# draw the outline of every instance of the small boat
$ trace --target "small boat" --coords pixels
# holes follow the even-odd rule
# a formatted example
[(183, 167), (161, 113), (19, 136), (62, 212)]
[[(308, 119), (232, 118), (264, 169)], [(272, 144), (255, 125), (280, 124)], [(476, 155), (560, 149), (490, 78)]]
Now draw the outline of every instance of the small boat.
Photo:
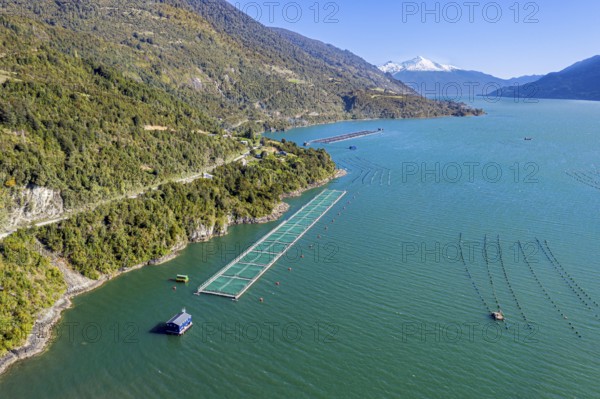
[(189, 278), (188, 275), (184, 275), (178, 274), (176, 277), (176, 282), (185, 283), (189, 282)]
[(524, 140), (526, 141), (530, 141), (534, 138), (530, 137), (524, 137)]
[(495, 320), (499, 321), (503, 321), (504, 320), (504, 316), (502, 312), (500, 311), (496, 311), (498, 312), (493, 312), (491, 313), (491, 317)]
[(357, 147), (353, 145), (351, 146), (349, 146), (349, 150), (357, 150)]

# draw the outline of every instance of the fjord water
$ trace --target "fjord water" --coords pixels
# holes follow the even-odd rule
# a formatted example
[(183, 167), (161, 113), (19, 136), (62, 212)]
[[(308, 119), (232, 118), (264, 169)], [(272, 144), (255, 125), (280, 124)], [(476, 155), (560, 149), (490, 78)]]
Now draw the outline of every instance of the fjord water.
[[(600, 191), (587, 176), (600, 181), (598, 159), (600, 102), (544, 101), (532, 105), (505, 100), (478, 104), (489, 113), (483, 117), (393, 121), (357, 121), (299, 129), (276, 135), (298, 142), (356, 131), (383, 128), (383, 133), (325, 146), (340, 166), (350, 169), (347, 176), (329, 184), (327, 188), (348, 190), (347, 195), (281, 260), (237, 302), (213, 296), (193, 296), (194, 289), (243, 249), (278, 224), (233, 227), (228, 236), (190, 246), (174, 261), (128, 273), (77, 299), (58, 325), (55, 340), (45, 354), (18, 364), (0, 378), (0, 396), (21, 398), (258, 397), (445, 397), (468, 398), (497, 397), (595, 397), (599, 391), (600, 278), (597, 273), (600, 250), (598, 246)], [(184, 307), (193, 315), (195, 326), (181, 338), (152, 333), (152, 328)], [(495, 310), (498, 301), (508, 320), (502, 324), (490, 320), (485, 303)], [(191, 282), (174, 290), (169, 279), (178, 273), (190, 274)], [(309, 201), (321, 188), (290, 201), (293, 211)], [(482, 252), (484, 236), (491, 245), (501, 239), (502, 263), (495, 245), (488, 246), (488, 266)], [(552, 264), (536, 244), (536, 238), (549, 246), (557, 262)], [(460, 234), (470, 277), (456, 253)], [(527, 257), (527, 264), (518, 248), (519, 240)], [(579, 172), (580, 181), (568, 175)]]

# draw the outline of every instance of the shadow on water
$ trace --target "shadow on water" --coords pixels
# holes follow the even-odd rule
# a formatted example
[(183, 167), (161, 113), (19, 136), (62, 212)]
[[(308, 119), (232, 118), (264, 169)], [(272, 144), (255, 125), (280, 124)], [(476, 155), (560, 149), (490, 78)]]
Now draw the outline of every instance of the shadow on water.
[(155, 334), (164, 334), (164, 335), (168, 334), (167, 331), (167, 326), (165, 322), (158, 322), (153, 328), (149, 330), (150, 333)]

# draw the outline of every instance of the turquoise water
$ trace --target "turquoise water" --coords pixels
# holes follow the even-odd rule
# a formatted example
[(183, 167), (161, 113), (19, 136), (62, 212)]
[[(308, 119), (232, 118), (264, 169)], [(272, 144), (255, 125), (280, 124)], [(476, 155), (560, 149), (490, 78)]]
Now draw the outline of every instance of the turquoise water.
[[(64, 314), (52, 346), (42, 355), (19, 364), (0, 378), (0, 396), (22, 398), (294, 397), (527, 398), (597, 397), (599, 391), (600, 278), (597, 274), (600, 189), (593, 187), (599, 169), (600, 102), (554, 101), (526, 104), (507, 101), (483, 105), (489, 114), (478, 118), (451, 118), (430, 120), (349, 122), (294, 130), (278, 136), (301, 143), (314, 138), (382, 127), (385, 133), (325, 146), (337, 162), (351, 170), (347, 176), (326, 186), (349, 193), (237, 302), (217, 297), (191, 295), (198, 286), (276, 224), (232, 227), (228, 236), (188, 247), (181, 256), (167, 264), (136, 270), (74, 300), (75, 306)], [(181, 338), (151, 333), (152, 328), (184, 307), (194, 316), (194, 327)], [(494, 309), (498, 301), (508, 321), (497, 324), (488, 317), (486, 305)], [(179, 273), (190, 274), (191, 283), (174, 291), (168, 279)], [(292, 201), (289, 216), (319, 192), (317, 188)], [(492, 245), (500, 236), (502, 265), (494, 245), (488, 246), (488, 267), (481, 251), (485, 235)], [(535, 242), (547, 242), (558, 263), (551, 263)], [(471, 279), (456, 252), (461, 233), (465, 260)], [(519, 240), (526, 254), (529, 267), (518, 248)]]

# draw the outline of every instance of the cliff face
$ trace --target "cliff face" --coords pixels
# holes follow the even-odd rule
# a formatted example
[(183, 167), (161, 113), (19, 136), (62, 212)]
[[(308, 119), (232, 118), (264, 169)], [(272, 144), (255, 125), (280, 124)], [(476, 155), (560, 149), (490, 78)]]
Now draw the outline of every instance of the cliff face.
[(32, 185), (18, 189), (11, 193), (12, 205), (9, 210), (7, 219), (4, 228), (9, 229), (24, 225), (37, 220), (51, 219), (58, 217), (64, 213), (64, 203), (59, 191), (53, 190), (39, 186)]
[(281, 202), (275, 206), (271, 214), (261, 217), (256, 218), (248, 217), (235, 217), (232, 215), (228, 215), (226, 223), (222, 224), (214, 223), (210, 225), (199, 223), (193, 232), (189, 235), (189, 242), (205, 242), (216, 236), (222, 236), (227, 234), (229, 226), (244, 224), (258, 224), (265, 223), (277, 220), (289, 209), (289, 204)]
[(273, 209), (272, 213), (268, 215), (261, 217), (256, 218), (248, 217), (239, 217), (235, 218), (231, 216), (229, 218), (229, 225), (250, 224), (259, 224), (266, 223), (277, 220), (290, 208), (289, 204), (283, 202), (279, 202)]
[(207, 241), (214, 236), (221, 236), (227, 234), (227, 225), (220, 227), (215, 224), (209, 225), (202, 224), (198, 224), (195, 230), (191, 233), (189, 238), (190, 242), (203, 242)]

